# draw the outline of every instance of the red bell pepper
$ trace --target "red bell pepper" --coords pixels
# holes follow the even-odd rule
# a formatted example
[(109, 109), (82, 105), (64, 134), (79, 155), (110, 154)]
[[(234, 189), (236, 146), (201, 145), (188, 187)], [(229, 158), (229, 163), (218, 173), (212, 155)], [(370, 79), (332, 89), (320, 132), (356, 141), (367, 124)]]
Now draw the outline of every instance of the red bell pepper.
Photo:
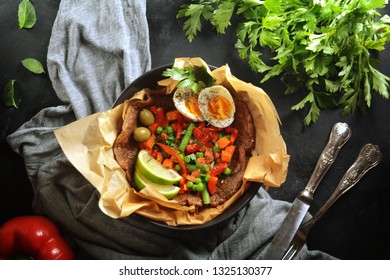
[(187, 167), (184, 161), (183, 160), (176, 151), (171, 148), (171, 147), (161, 143), (157, 142), (156, 141), (156, 145), (157, 145), (166, 153), (171, 156), (177, 161), (180, 166), (182, 171), (184, 175), (188, 174), (187, 169)]
[(217, 176), (221, 174), (228, 166), (228, 164), (223, 162), (218, 162), (220, 163), (216, 163), (210, 173), (211, 176)]
[(211, 195), (212, 195), (216, 192), (216, 188), (218, 180), (218, 177), (216, 176), (210, 176), (207, 186), (208, 189)]
[(203, 147), (198, 143), (191, 143), (187, 145), (185, 149), (187, 153), (192, 154), (190, 153), (194, 153), (200, 150)]
[(21, 253), (31, 255), (34, 259), (47, 260), (63, 260), (74, 259), (75, 257), (74, 251), (60, 234), (56, 225), (46, 218), (41, 216), (21, 216), (12, 219), (3, 224), (0, 228), (0, 259), (5, 259), (16, 253)]

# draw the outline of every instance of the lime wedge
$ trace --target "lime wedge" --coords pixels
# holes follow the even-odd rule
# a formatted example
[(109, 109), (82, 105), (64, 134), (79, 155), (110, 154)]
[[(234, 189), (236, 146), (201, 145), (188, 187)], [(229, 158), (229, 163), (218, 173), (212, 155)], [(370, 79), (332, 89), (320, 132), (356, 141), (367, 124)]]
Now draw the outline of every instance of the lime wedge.
[(173, 198), (177, 195), (180, 190), (180, 188), (176, 186), (172, 185), (163, 185), (152, 182), (143, 176), (142, 175), (138, 169), (136, 167), (134, 174), (134, 182), (139, 190), (141, 190), (146, 187), (153, 187), (168, 199), (172, 199)]
[(150, 181), (159, 184), (165, 184), (172, 185), (178, 183), (182, 178), (182, 176), (176, 172), (170, 169), (165, 168), (161, 163), (156, 160), (145, 150), (141, 150), (138, 154), (137, 158), (136, 167), (143, 176)]

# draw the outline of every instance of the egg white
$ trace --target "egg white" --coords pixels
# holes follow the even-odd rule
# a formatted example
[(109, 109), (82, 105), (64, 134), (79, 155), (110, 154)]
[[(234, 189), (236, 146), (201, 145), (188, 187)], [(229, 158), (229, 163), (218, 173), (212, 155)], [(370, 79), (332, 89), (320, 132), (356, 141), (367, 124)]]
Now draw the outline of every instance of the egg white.
[(179, 112), (186, 117), (196, 122), (203, 121), (204, 121), (204, 116), (195, 114), (189, 110), (185, 103), (188, 99), (189, 100), (192, 96), (198, 99), (198, 97), (199, 93), (197, 93), (188, 88), (178, 88), (175, 92), (173, 96), (173, 99), (174, 105)]
[[(216, 127), (223, 128), (229, 126), (234, 120), (235, 106), (234, 101), (229, 91), (223, 86), (218, 85), (216, 86), (209, 87), (200, 91), (198, 98), (198, 102), (200, 110), (205, 120), (210, 124)], [(230, 104), (231, 109), (228, 113), (228, 117), (224, 119), (219, 119), (215, 118), (209, 110), (208, 104), (212, 100), (218, 96), (222, 97), (227, 100)]]

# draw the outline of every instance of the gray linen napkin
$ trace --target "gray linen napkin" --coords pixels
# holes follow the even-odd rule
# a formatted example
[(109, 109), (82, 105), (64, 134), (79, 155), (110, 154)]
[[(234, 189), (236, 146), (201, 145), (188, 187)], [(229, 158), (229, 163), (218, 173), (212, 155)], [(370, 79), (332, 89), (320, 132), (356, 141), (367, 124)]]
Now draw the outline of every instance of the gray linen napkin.
[[(286, 202), (273, 200), (262, 188), (249, 205), (224, 226), (215, 229), (196, 232), (178, 232), (160, 228), (136, 215), (121, 219), (113, 219), (102, 213), (98, 206), (99, 194), (89, 183), (70, 163), (62, 152), (53, 132), (57, 128), (93, 113), (109, 109), (121, 92), (130, 82), (150, 68), (150, 58), (147, 20), (146, 15), (146, 0), (132, 1), (128, 0), (92, 1), (62, 0), (53, 28), (47, 56), (48, 71), (55, 90), (64, 105), (44, 109), (6, 139), (13, 149), (24, 158), (28, 175), (32, 183), (35, 197), (33, 203), (34, 210), (39, 214), (47, 216), (59, 225), (72, 243), (80, 249), (82, 258), (112, 259), (261, 259), (265, 248), (286, 214), (290, 205)], [(327, 259), (332, 257), (322, 252), (310, 251), (305, 247), (299, 257), (306, 259)]]

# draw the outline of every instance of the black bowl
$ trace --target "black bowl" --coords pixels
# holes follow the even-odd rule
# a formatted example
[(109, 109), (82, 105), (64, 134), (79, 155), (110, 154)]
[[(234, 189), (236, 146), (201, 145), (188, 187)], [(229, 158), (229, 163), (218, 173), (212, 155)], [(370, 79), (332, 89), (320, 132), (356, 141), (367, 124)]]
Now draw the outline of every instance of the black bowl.
[[(234, 216), (238, 212), (249, 203), (256, 194), (261, 186), (261, 183), (252, 183), (252, 185), (229, 207), (222, 213), (210, 221), (203, 224), (197, 225), (188, 225), (170, 226), (165, 223), (152, 220), (144, 217), (148, 221), (154, 224), (164, 228), (176, 230), (197, 230), (214, 227), (221, 226)], [(149, 71), (142, 75), (131, 83), (121, 94), (115, 102), (114, 107), (122, 103), (126, 100), (132, 97), (135, 93), (144, 88), (148, 88), (153, 89), (157, 86), (157, 82), (165, 77), (161, 75), (167, 68), (172, 68), (172, 64), (157, 67)], [(210, 69), (214, 69), (217, 67), (209, 66)]]

